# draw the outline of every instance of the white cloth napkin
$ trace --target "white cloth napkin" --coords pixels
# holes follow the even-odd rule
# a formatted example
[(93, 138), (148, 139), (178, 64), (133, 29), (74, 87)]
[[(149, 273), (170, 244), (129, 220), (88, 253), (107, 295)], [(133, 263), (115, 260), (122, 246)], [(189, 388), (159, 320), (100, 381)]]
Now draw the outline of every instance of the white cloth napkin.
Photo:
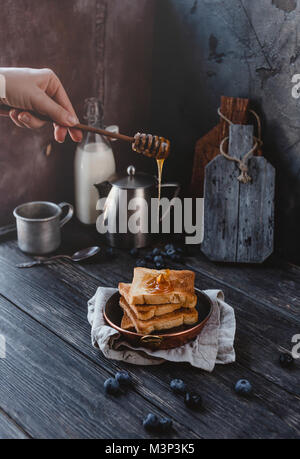
[(117, 291), (116, 289), (99, 287), (93, 298), (88, 301), (88, 320), (92, 328), (91, 333), (93, 347), (98, 347), (107, 358), (126, 362), (137, 365), (156, 365), (164, 363), (165, 361), (180, 362), (188, 362), (193, 366), (207, 371), (212, 372), (216, 364), (227, 364), (235, 361), (234, 341), (236, 326), (235, 316), (233, 308), (224, 301), (224, 295), (222, 291), (218, 290), (208, 290), (204, 292), (210, 297), (213, 302), (213, 310), (210, 318), (201, 332), (195, 340), (187, 344), (177, 348), (168, 350), (159, 350), (153, 351), (141, 347), (137, 348), (131, 345), (114, 329), (107, 324), (103, 316), (103, 309), (108, 299)]

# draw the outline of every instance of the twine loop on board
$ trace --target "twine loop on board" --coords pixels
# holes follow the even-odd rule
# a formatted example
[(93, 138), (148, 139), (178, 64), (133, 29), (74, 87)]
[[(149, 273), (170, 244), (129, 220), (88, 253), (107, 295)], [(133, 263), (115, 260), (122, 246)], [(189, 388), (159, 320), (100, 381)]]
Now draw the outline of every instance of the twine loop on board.
[[(225, 152), (224, 147), (225, 143), (229, 140), (229, 137), (225, 137), (222, 141), (220, 145), (220, 152), (223, 156), (229, 160), (237, 163), (241, 173), (238, 178), (239, 182), (246, 184), (252, 181), (252, 179), (248, 173), (248, 159), (251, 155), (255, 153), (255, 151), (263, 145), (261, 138), (261, 121), (259, 115), (253, 110), (249, 110), (255, 117), (257, 122), (258, 130), (258, 137), (252, 136), (255, 141), (254, 145), (251, 150), (244, 155), (242, 159), (237, 158), (232, 156)], [(218, 108), (218, 112), (219, 116), (223, 119), (230, 125), (235, 124), (230, 120), (224, 115), (222, 113), (220, 108)]]

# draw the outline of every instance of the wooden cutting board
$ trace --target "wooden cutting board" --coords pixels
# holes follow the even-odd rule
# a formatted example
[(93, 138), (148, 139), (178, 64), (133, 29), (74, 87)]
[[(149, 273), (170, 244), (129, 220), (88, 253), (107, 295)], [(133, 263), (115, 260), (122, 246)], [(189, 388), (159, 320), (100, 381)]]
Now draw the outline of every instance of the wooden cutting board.
[[(216, 126), (199, 140), (196, 144), (194, 162), (193, 171), (190, 189), (191, 195), (197, 197), (203, 197), (204, 183), (204, 173), (206, 165), (214, 158), (220, 154), (219, 147), (222, 140), (229, 135), (229, 126), (227, 122), (221, 118), (219, 124)], [(221, 111), (225, 116), (235, 124), (247, 124), (249, 120), (249, 115), (250, 103), (249, 99), (237, 98), (222, 96), (220, 105)], [(259, 151), (255, 154), (259, 156), (263, 153)]]
[[(222, 155), (218, 155), (205, 167), (204, 206), (204, 240), (201, 247), (202, 251), (211, 261), (250, 263), (261, 263), (273, 253), (274, 223), (275, 168), (263, 157), (252, 156), (248, 162), (248, 173), (252, 179), (250, 183), (242, 183), (238, 179), (241, 172), (236, 162), (229, 160)], [(240, 159), (253, 147), (253, 125), (231, 125), (229, 131), (229, 155)]]

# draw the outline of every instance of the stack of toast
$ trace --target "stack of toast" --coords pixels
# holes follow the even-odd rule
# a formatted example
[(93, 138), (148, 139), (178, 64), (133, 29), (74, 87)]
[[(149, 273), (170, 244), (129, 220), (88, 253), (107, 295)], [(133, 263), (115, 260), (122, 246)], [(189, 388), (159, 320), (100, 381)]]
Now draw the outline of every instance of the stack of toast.
[(157, 270), (142, 268), (135, 268), (133, 280), (131, 284), (119, 283), (119, 291), (121, 296), (120, 301), (120, 305), (124, 313), (122, 320), (121, 327), (126, 330), (135, 330), (138, 334), (147, 335), (155, 331), (168, 330), (183, 325), (190, 325), (195, 324), (198, 320), (198, 312), (196, 308), (197, 298), (194, 289), (195, 274), (191, 271)]

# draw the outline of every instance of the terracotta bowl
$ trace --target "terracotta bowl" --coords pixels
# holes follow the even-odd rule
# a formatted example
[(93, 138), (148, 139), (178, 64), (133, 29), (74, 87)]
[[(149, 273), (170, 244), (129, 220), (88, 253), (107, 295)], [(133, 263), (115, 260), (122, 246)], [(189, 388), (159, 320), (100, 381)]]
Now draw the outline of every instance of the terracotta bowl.
[(134, 346), (147, 348), (153, 350), (158, 350), (169, 349), (181, 346), (195, 339), (199, 334), (208, 320), (212, 312), (213, 306), (212, 302), (209, 297), (200, 290), (196, 290), (198, 301), (196, 307), (199, 313), (198, 322), (191, 326), (183, 326), (171, 329), (172, 330), (158, 332), (148, 335), (142, 335), (135, 332), (125, 330), (120, 327), (121, 323), (123, 312), (119, 305), (120, 295), (118, 291), (108, 300), (104, 309), (104, 316), (109, 325), (118, 331), (124, 338), (127, 341)]

